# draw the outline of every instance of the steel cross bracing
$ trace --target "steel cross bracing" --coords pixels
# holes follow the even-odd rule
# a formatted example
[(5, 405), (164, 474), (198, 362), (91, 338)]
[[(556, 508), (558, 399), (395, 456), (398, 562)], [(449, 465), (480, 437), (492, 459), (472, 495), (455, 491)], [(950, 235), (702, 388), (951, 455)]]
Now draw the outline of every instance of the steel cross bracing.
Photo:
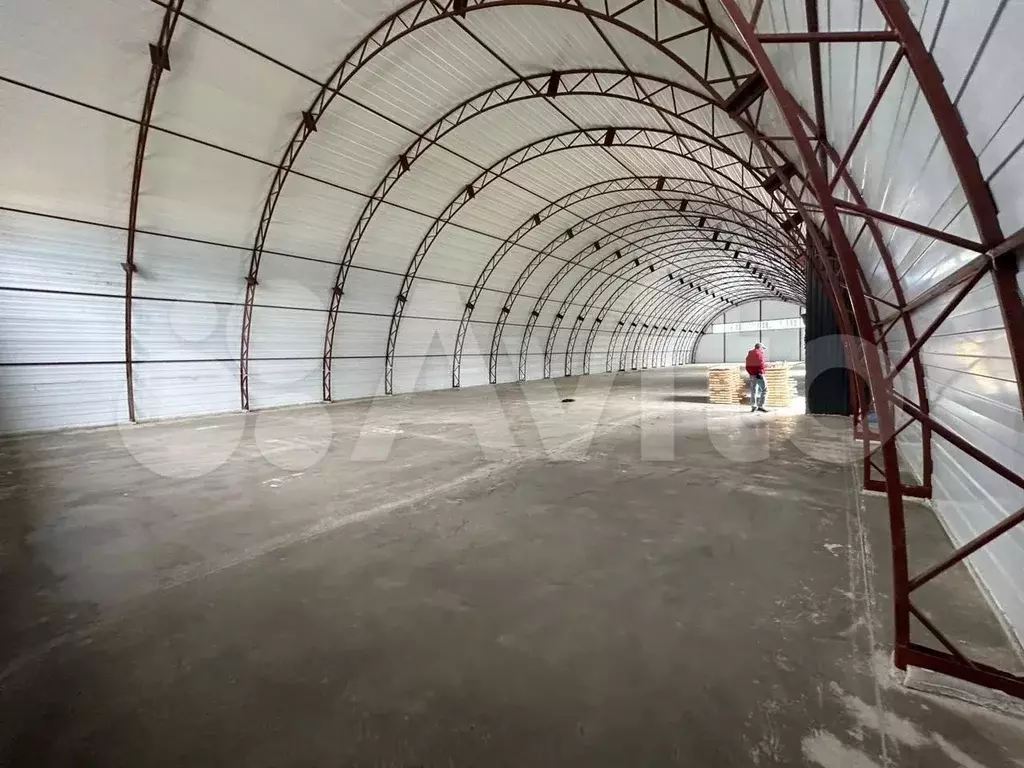
[[(1024, 520), (1024, 508), (972, 540), (944, 561), (912, 580), (909, 574), (906, 531), (895, 436), (907, 423), (897, 428), (893, 409), (898, 409), (942, 437), (953, 446), (1022, 490), (1024, 480), (926, 413), (927, 399), (916, 405), (893, 388), (894, 368), (905, 366), (976, 283), (982, 270), (991, 270), (1009, 344), (1020, 395), (1024, 399), (1021, 374), (1024, 363), (1024, 307), (1016, 282), (1021, 240), (1018, 236), (1006, 238), (1001, 231), (994, 205), (961, 120), (944, 87), (940, 72), (903, 5), (897, 0), (875, 0), (893, 38), (897, 41), (934, 117), (980, 235), (980, 247), (989, 261), (959, 272), (955, 281), (944, 281), (944, 290), (959, 289), (933, 323), (917, 339), (894, 366), (892, 359), (880, 360), (876, 331), (884, 326), (886, 332), (913, 313), (909, 303), (896, 298), (894, 318), (872, 318), (868, 297), (859, 279), (846, 279), (858, 333), (864, 343), (864, 357), (877, 412), (886, 491), (888, 496), (893, 555), (896, 663), (901, 669), (915, 664), (1024, 697), (1024, 678), (969, 659), (911, 600), (912, 592)], [(721, 0), (776, 98), (807, 167), (807, 172), (845, 275), (857, 275), (857, 259), (841, 221), (842, 203), (834, 198), (824, 159), (817, 158), (805, 130), (806, 119), (771, 63), (754, 28), (734, 0)], [(911, 636), (910, 616), (916, 617), (944, 648), (943, 652), (915, 642)], [(906, 221), (894, 222), (856, 200), (857, 211), (872, 223), (880, 220), (906, 227)], [(946, 235), (910, 223), (917, 233), (948, 242)], [(808, 33), (806, 40), (821, 39), (819, 34)], [(937, 290), (926, 300), (935, 301), (940, 297)]]
[[(431, 246), (442, 231), (461, 209), (491, 184), (525, 163), (560, 152), (586, 147), (626, 146), (681, 156), (693, 154), (683, 140), (700, 141), (700, 139), (673, 132), (647, 128), (617, 127), (612, 131), (602, 128), (569, 131), (533, 142), (496, 161), (456, 195), (427, 231), (414, 253), (396, 300), (387, 342), (385, 361), (385, 392), (389, 395), (392, 391), (394, 354), (405, 306), (418, 271)], [(732, 183), (741, 193), (751, 191), (738, 181), (722, 173), (720, 167), (708, 166), (692, 157), (686, 157), (689, 161), (720, 175), (725, 183)], [(715, 149), (711, 151), (733, 156), (724, 150)]]
[(158, 89), (164, 72), (170, 70), (169, 46), (173, 38), (184, 0), (171, 0), (165, 8), (156, 43), (150, 43), (150, 72), (144, 97), (141, 117), (139, 121), (130, 192), (128, 224), (126, 239), (126, 260), (122, 265), (125, 275), (125, 360), (128, 416), (130, 421), (136, 422), (134, 386), (132, 328), (134, 276), (138, 269), (135, 260), (135, 249), (140, 193), (147, 142)]
[[(547, 255), (546, 250), (541, 250), (524, 269), (509, 292), (500, 314), (495, 323), (495, 332), (492, 338), (489, 372), (491, 384), (496, 382), (496, 358), (498, 354), (504, 325), (514, 302), (525, 286), (529, 278)], [(705, 196), (686, 195), (687, 206), (684, 212), (678, 212), (678, 205), (665, 201), (651, 203), (650, 211), (667, 210), (676, 211), (679, 219), (695, 211), (699, 221), (709, 219), (730, 221), (715, 214), (702, 212), (709, 207), (719, 207), (729, 209), (741, 215), (751, 215), (732, 206), (725, 205)], [(502, 257), (522, 236), (540, 223), (548, 212), (546, 208), (523, 223), (509, 239), (504, 242), (485, 266), (477, 280), (474, 291), (482, 288)], [(593, 185), (569, 194), (577, 197), (574, 201), (588, 199), (587, 192), (593, 189), (593, 196), (606, 193), (603, 186)], [(762, 234), (766, 240), (759, 247), (772, 249), (765, 244), (768, 240), (777, 238), (782, 231), (777, 229), (775, 233), (769, 234), (756, 225), (747, 224), (747, 228)], [(675, 191), (684, 180), (668, 180), (661, 177), (664, 192)], [(475, 305), (475, 293), (467, 304), (464, 320), (467, 324)], [(581, 228), (577, 227), (565, 233), (561, 242), (580, 236)], [(789, 262), (783, 251), (777, 251), (778, 265), (785, 269)], [(700, 212), (688, 204), (691, 200), (705, 204)], [(722, 233), (735, 242), (738, 233)], [(773, 215), (766, 207), (763, 212), (769, 222)], [(712, 243), (712, 247), (726, 247), (727, 242), (724, 238), (720, 244)], [(453, 372), (459, 369), (459, 361), (457, 357), (453, 362)], [(608, 216), (616, 213), (614, 209), (607, 209)], [(581, 248), (580, 254), (586, 255), (586, 248)], [(465, 329), (460, 326), (460, 335), (464, 335)], [(606, 215), (603, 211), (594, 215), (599, 216)], [(622, 181), (623, 186), (630, 182)], [(457, 342), (456, 351), (460, 348)]]
[[(276, 206), (288, 177), (308, 138), (316, 131), (319, 119), (351, 80), (384, 50), (417, 31), (444, 20), (463, 18), (476, 11), (515, 6), (530, 6), (554, 8), (571, 11), (625, 30), (664, 50), (696, 83), (704, 84), (712, 96), (718, 95), (707, 82), (707, 60), (704, 77), (667, 47), (689, 33), (708, 31), (708, 47), (710, 52), (712, 20), (680, 0), (641, 0), (630, 5), (629, 21), (622, 19), (623, 9), (613, 9), (603, 0), (413, 0), (385, 18), (349, 51), (318, 90), (309, 108), (303, 111), (301, 117), (277, 167), (264, 201), (252, 248), (247, 276), (241, 335), (240, 364), (240, 389), (242, 409), (249, 408), (248, 366), (253, 306), (262, 256)], [(684, 33), (675, 32), (660, 20), (669, 18), (667, 11), (693, 19), (695, 26)], [(725, 38), (735, 56), (746, 59), (743, 49), (730, 38)], [(719, 55), (730, 61), (718, 39)]]

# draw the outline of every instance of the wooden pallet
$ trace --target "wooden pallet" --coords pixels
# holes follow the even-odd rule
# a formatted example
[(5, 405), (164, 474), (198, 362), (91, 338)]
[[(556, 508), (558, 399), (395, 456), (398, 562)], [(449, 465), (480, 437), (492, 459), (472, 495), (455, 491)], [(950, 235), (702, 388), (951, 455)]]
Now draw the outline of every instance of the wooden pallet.
[(735, 367), (727, 368), (711, 368), (708, 373), (708, 386), (710, 404), (739, 404), (739, 390), (742, 384), (739, 369)]
[(766, 401), (766, 406), (781, 408), (790, 406), (795, 393), (795, 383), (790, 375), (790, 370), (788, 364), (777, 364), (766, 368), (765, 377), (768, 393)]

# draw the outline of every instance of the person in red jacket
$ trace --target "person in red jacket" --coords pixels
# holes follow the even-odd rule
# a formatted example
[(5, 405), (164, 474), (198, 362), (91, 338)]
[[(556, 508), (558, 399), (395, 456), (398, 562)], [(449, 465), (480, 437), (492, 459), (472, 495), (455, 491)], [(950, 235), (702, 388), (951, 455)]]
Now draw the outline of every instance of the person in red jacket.
[(745, 363), (746, 370), (750, 377), (750, 393), (751, 411), (767, 412), (764, 406), (767, 390), (764, 374), (766, 365), (765, 350), (760, 343), (756, 343), (753, 348), (748, 352)]

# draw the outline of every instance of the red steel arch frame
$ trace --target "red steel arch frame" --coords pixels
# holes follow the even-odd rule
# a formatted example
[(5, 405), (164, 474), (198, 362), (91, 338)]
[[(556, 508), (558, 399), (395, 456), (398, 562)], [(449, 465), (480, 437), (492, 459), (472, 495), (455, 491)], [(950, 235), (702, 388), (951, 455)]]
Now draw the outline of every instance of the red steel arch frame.
[[(923, 407), (893, 389), (893, 372), (920, 349), (970, 290), (979, 272), (992, 272), (1024, 412), (1024, 307), (1016, 282), (1018, 254), (1024, 237), (1019, 233), (1007, 239), (1001, 231), (994, 204), (959, 115), (943, 85), (941, 73), (900, 0), (875, 0), (888, 28), (871, 34), (876, 38), (898, 43), (930, 108), (983, 242), (972, 245), (979, 257), (911, 302), (904, 302), (880, 322), (871, 317), (869, 297), (858, 279), (847, 279), (849, 299), (865, 353), (864, 361), (878, 417), (884, 475), (889, 506), (894, 578), (895, 664), (902, 669), (913, 665), (952, 675), (1024, 698), (1024, 678), (968, 658), (912, 601), (912, 593), (1024, 520), (1024, 507), (967, 543), (942, 561), (912, 579), (909, 573), (906, 532), (895, 439), (897, 409), (936, 432), (956, 448), (1023, 490), (1024, 479), (979, 450), (926, 412)], [(757, 13), (748, 19), (735, 0), (721, 0), (780, 108), (802, 159), (844, 275), (856, 276), (859, 261), (842, 224), (841, 209), (850, 207), (833, 198), (825, 152), (815, 152), (806, 127), (820, 132), (821, 124), (808, 119), (781, 79), (765, 49), (766, 44), (816, 45), (858, 37), (809, 29), (806, 33), (761, 35), (756, 31)], [(954, 289), (958, 289), (935, 320), (887, 372), (877, 343), (893, 324), (927, 302), (937, 300)], [(941, 232), (922, 232), (921, 226), (865, 208), (858, 212), (867, 219), (884, 221), (938, 238)], [(911, 636), (910, 616), (915, 617), (945, 649), (941, 651), (915, 642)], [(820, 100), (816, 94), (816, 111), (820, 111)], [(812, 27), (817, 18), (807, 14)]]
[[(401, 153), (378, 184), (363, 210), (343, 253), (331, 297), (324, 343), (324, 400), (331, 400), (331, 374), (333, 345), (338, 314), (349, 269), (369, 224), (389, 193), (403, 176), (411, 171), (414, 164), (426, 151), (455, 129), (473, 119), (492, 110), (531, 99), (573, 96), (602, 97), (640, 104), (685, 123), (701, 138), (688, 137), (705, 145), (732, 153), (732, 149), (717, 136), (689, 118), (690, 113), (707, 108), (719, 108), (698, 91), (658, 76), (637, 74), (627, 70), (595, 69), (570, 69), (514, 78), (491, 87), (462, 101), (429, 126)], [(697, 107), (679, 105), (680, 101), (692, 97), (702, 101)], [(559, 200), (548, 206), (548, 211), (562, 207)], [(475, 304), (475, 297), (471, 296), (468, 304)], [(722, 112), (722, 120), (729, 120), (728, 115)]]
[[(682, 284), (697, 282), (707, 282), (707, 276), (716, 265), (730, 264), (728, 272), (735, 273), (738, 269), (732, 262), (740, 260), (736, 254), (729, 258), (712, 252), (725, 249), (709, 237), (699, 233), (694, 237), (683, 236), (696, 231), (689, 227), (676, 227), (666, 230), (661, 229), (642, 238), (639, 242), (647, 244), (652, 238), (659, 238), (659, 254), (668, 251), (672, 257), (681, 257), (696, 253), (709, 254), (702, 261), (700, 271), (694, 273), (686, 262), (669, 264), (670, 275), (660, 275), (659, 280), (668, 277), (668, 284), (673, 287), (677, 280)], [(578, 295), (588, 278), (595, 276), (594, 267), (586, 267), (586, 271), (566, 295), (555, 315), (555, 322), (549, 327), (548, 336), (544, 346), (544, 363), (543, 374), (544, 378), (550, 377), (551, 354), (553, 341), (559, 330), (567, 305)], [(568, 276), (570, 270), (560, 271), (549, 282), (544, 291), (535, 301), (522, 342), (521, 361), (529, 343), (529, 333), (539, 317), (548, 298), (563, 277)], [(672, 221), (673, 217), (656, 217), (648, 221), (656, 227), (666, 220)], [(799, 287), (789, 285), (784, 279), (783, 285), (795, 292)], [(620, 276), (616, 271), (606, 278), (610, 280)], [(692, 299), (695, 294), (691, 293), (677, 300)], [(634, 258), (628, 258), (619, 268), (632, 262)], [(677, 298), (666, 289), (662, 293)], [(700, 242), (697, 248), (685, 247)], [(643, 266), (650, 269), (651, 264), (649, 260)], [(566, 264), (567, 268), (584, 264)], [(575, 324), (582, 322), (582, 313)], [(584, 247), (583, 254), (589, 250)], [(628, 255), (623, 253), (620, 259)], [(667, 246), (661, 247), (667, 241)]]
[[(975, 450), (927, 414), (927, 396), (917, 405), (892, 391), (888, 372), (913, 358), (938, 326), (935, 322), (912, 343), (910, 352), (893, 366), (888, 357), (881, 359), (872, 343), (884, 343), (885, 333), (874, 332), (906, 320), (913, 309), (959, 286), (956, 301), (966, 293), (962, 286), (981, 270), (992, 271), (1020, 389), (1022, 365), (1024, 314), (1015, 282), (1016, 260), (1007, 255), (1017, 253), (1020, 237), (1003, 238), (992, 203), (954, 106), (942, 87), (941, 76), (905, 10), (896, 0), (876, 0), (890, 28), (883, 32), (820, 33), (812, 29), (798, 35), (775, 35), (759, 40), (755, 27), (762, 0), (757, 1), (752, 19), (747, 19), (734, 0), (721, 0), (749, 52), (684, 3), (661, 0), (703, 21), (722, 53), (728, 44), (743, 61), (752, 61), (779, 102), (796, 149), (805, 164), (811, 188), (834, 240), (836, 265), (831, 264), (831, 249), (814, 227), (805, 205), (794, 195), (793, 206), (809, 227), (809, 257), (817, 259), (833, 294), (842, 326), (856, 330), (856, 340), (847, 347), (856, 366), (862, 366), (871, 384), (880, 415), (886, 413), (882, 433), (885, 482), (893, 517), (902, 521), (901, 485), (898, 479), (890, 409), (897, 407), (1005, 478), (1021, 487), (1021, 478)], [(859, 40), (890, 40), (899, 42), (934, 113), (983, 237), (979, 259), (928, 293), (881, 318), (877, 302), (863, 289), (854, 250), (839, 225), (840, 205), (833, 198), (826, 167), (830, 152), (823, 130), (813, 148), (803, 124), (815, 126), (787, 91), (764, 52), (763, 44), (815, 44)], [(425, 13), (450, 18), (478, 8), (528, 4), (567, 8), (629, 28), (614, 15), (574, 2), (452, 2), (412, 3), (386, 21), (337, 68), (339, 77), (349, 76), (391, 39), (407, 35)], [(251, 309), (263, 239), (294, 154), (290, 146), (270, 188), (254, 247), (247, 287), (246, 310), (243, 320), (242, 386), (244, 407), (248, 407), (247, 386), (248, 334), (251, 329)], [(939, 637), (951, 652), (927, 657), (931, 665), (971, 674), (999, 687), (1010, 686), (1020, 696), (1020, 680), (968, 662)], [(901, 585), (907, 581), (905, 573), (897, 573), (897, 660), (905, 663), (912, 653), (925, 654), (927, 650), (909, 645), (909, 587), (903, 596)], [(1024, 518), (1023, 510), (957, 554), (958, 561)], [(302, 143), (315, 128), (318, 112), (308, 111), (296, 133)], [(880, 221), (911, 228), (910, 223), (882, 218), (880, 211), (860, 210), (870, 223)], [(738, 122), (766, 156), (765, 141), (742, 122)], [(654, 37), (631, 30), (657, 47), (661, 42), (655, 25)], [(905, 567), (905, 540), (894, 537), (896, 548), (903, 547)], [(847, 177), (842, 179), (849, 189), (856, 189)], [(781, 164), (767, 156), (769, 167)], [(656, 10), (659, 0), (647, 4)], [(792, 193), (788, 179), (783, 186)]]
[[(523, 270), (510, 290), (503, 306), (508, 308), (507, 312), (504, 308), (495, 322), (495, 331), (492, 337), (491, 352), (491, 363), (489, 367), (491, 374), (491, 383), (495, 383), (494, 373), (495, 369), (494, 361), (499, 351), (502, 334), (505, 322), (514, 302), (525, 286), (528, 279), (548, 254), (546, 249), (542, 249)], [(700, 211), (694, 211), (689, 208), (682, 212), (678, 211), (678, 204), (665, 200), (653, 202), (649, 210), (652, 214), (661, 211), (675, 212), (670, 216), (678, 221), (687, 220), (695, 216), (703, 223), (708, 219), (739, 224), (731, 219), (710, 212)], [(690, 200), (695, 199), (709, 207), (714, 207), (732, 211), (741, 215), (745, 214), (749, 216), (749, 212), (730, 205), (721, 203), (711, 198), (697, 198), (691, 195)], [(735, 245), (736, 238), (745, 238), (749, 236), (725, 230), (718, 230), (714, 228), (709, 228), (698, 222), (698, 228), (711, 232), (717, 231), (724, 236), (732, 239), (728, 245)], [(784, 251), (780, 250), (775, 254), (779, 259), (778, 265), (785, 273), (792, 257), (787, 257)], [(780, 229), (769, 235), (758, 226), (747, 225), (747, 229), (764, 234), (767, 238), (786, 234)], [(488, 262), (477, 281), (485, 280), (493, 270), (497, 263)], [(720, 243), (712, 242), (709, 237), (709, 246), (716, 249), (728, 247), (725, 240)], [(601, 215), (608, 211), (614, 212), (616, 206), (591, 215), (590, 219)], [(578, 255), (584, 256), (588, 255), (589, 244), (579, 251)], [(760, 243), (758, 248), (774, 251), (775, 247)], [(577, 237), (585, 227), (577, 227), (571, 237)], [(756, 251), (747, 249), (751, 256), (747, 261), (753, 261)], [(538, 312), (544, 301), (539, 301), (534, 310)], [(531, 314), (528, 323), (532, 323), (538, 315)], [(551, 289), (546, 289), (542, 295), (545, 299)], [(765, 214), (771, 218), (771, 212), (765, 207)], [(533, 219), (528, 219), (527, 223), (521, 226), (517, 233)], [(454, 361), (453, 371), (457, 370), (457, 361)], [(551, 280), (557, 280), (562, 271)], [(667, 181), (662, 179), (663, 184), (668, 185)], [(769, 269), (773, 266), (769, 261)], [(459, 350), (458, 343), (455, 351)], [(465, 315), (467, 323), (469, 318)], [(781, 244), (777, 247), (782, 248)]]
[[(688, 157), (689, 151), (680, 145), (680, 138), (704, 144), (701, 138), (666, 130), (628, 126), (617, 126), (567, 131), (540, 139), (517, 149), (495, 162), (483, 171), (452, 199), (422, 238), (411, 259), (394, 306), (385, 357), (385, 394), (391, 394), (395, 351), (405, 306), (419, 269), (439, 234), (470, 201), (485, 188), (523, 164), (561, 152), (575, 149), (595, 147), (604, 148), (625, 146), (680, 156), (716, 175), (741, 195), (749, 195), (756, 205), (756, 199), (750, 193), (751, 188), (743, 187), (740, 182), (722, 173), (722, 168)], [(709, 147), (709, 151), (720, 153), (738, 163), (744, 162), (730, 150)]]
[[(749, 54), (730, 36), (722, 33), (706, 15), (678, 0), (641, 0), (626, 7), (647, 14), (652, 36), (636, 25), (624, 22), (620, 17), (623, 9), (613, 12), (604, 4), (594, 2), (599, 7), (591, 7), (581, 0), (490, 0), (450, 0), (444, 3), (433, 0), (419, 0), (409, 3), (385, 19), (346, 55), (317, 93), (310, 108), (304, 112), (271, 182), (257, 229), (250, 261), (243, 314), (240, 360), (240, 386), (243, 409), (248, 409), (248, 357), (252, 310), (260, 263), (267, 234), (279, 196), (295, 161), (309, 135), (315, 131), (317, 121), (340, 91), (363, 66), (388, 46), (430, 23), (465, 15), (469, 11), (513, 5), (543, 6), (581, 13), (592, 21), (598, 19), (624, 30), (655, 47), (708, 90), (709, 94), (716, 102), (720, 100), (705, 72), (704, 77), (667, 46), (675, 36), (660, 34), (658, 22), (658, 3), (664, 3), (697, 20), (699, 26), (685, 34), (707, 31), (705, 71), (713, 40), (729, 72), (733, 85), (740, 85), (725, 46), (749, 64)], [(779, 169), (783, 154), (770, 155), (767, 148), (774, 149), (769, 138), (761, 135), (749, 125), (737, 121), (741, 129), (755, 144), (770, 168)], [(792, 195), (792, 188), (787, 179), (783, 185), (788, 193)], [(844, 326), (850, 324), (844, 316)], [(824, 259), (823, 252), (815, 254)], [(829, 282), (834, 276), (829, 271)]]
[[(674, 250), (671, 256), (680, 256), (695, 252), (711, 253), (726, 249), (725, 242), (716, 242), (716, 234), (723, 234), (733, 239), (732, 245), (739, 238), (746, 247), (752, 238), (748, 235), (706, 226), (692, 226), (684, 217), (697, 216), (703, 221), (723, 218), (710, 213), (679, 214), (675, 206), (661, 204), (648, 211), (653, 214), (669, 210), (669, 215), (654, 216), (641, 222), (632, 223), (612, 232), (617, 235), (627, 229), (632, 236), (639, 231), (667, 226), (663, 223), (668, 220), (677, 226), (668, 232), (676, 246), (698, 242), (706, 244), (700, 249)], [(608, 263), (608, 255), (597, 265), (585, 265), (585, 259), (595, 252), (590, 242), (581, 247), (571, 259), (566, 259), (554, 276), (550, 278), (537, 298), (528, 319), (522, 342), (521, 360), (529, 343), (531, 333), (546, 303), (563, 278), (568, 276), (574, 268), (580, 267), (588, 270), (579, 280)], [(612, 263), (625, 259), (619, 266), (653, 255), (646, 249), (646, 243), (653, 235), (648, 235), (637, 241), (630, 240), (631, 245), (612, 254)], [(680, 279), (686, 274), (691, 281), (701, 279), (703, 275), (693, 273), (689, 265), (682, 263), (667, 262), (660, 256), (666, 249), (660, 248), (654, 262), (672, 268)], [(504, 306), (511, 308), (525, 282), (524, 275), (532, 274), (530, 262), (514, 285)], [(503, 320), (507, 313), (502, 312), (496, 321), (491, 353), (500, 347)], [(565, 298), (556, 314), (556, 324), (550, 331), (555, 333), (567, 304), (577, 295), (573, 288)], [(550, 333), (545, 348), (544, 378), (550, 377)], [(702, 263), (724, 262), (725, 257), (716, 253)], [(636, 257), (629, 253), (634, 247), (646, 252)], [(656, 266), (648, 258), (643, 265), (649, 269)], [(746, 263), (752, 263), (755, 251), (750, 250)], [(781, 252), (775, 255), (785, 264), (786, 255)], [(684, 233), (693, 233), (694, 237), (686, 239), (680, 236)], [(540, 251), (539, 258), (547, 257), (546, 251)], [(783, 284), (788, 284), (784, 273), (781, 277)], [(616, 277), (619, 273), (613, 272), (609, 277)], [(665, 235), (665, 231), (659, 231), (656, 235)]]
[[(493, 272), (506, 254), (526, 235), (556, 211), (567, 209), (578, 203), (601, 195), (633, 191), (657, 191), (663, 196), (657, 199), (663, 209), (683, 205), (680, 214), (693, 212), (692, 203), (722, 207), (749, 218), (742, 226), (760, 233), (767, 239), (777, 237), (783, 230), (768, 230), (750, 221), (751, 212), (707, 196), (684, 191), (683, 186), (696, 181), (680, 177), (625, 177), (602, 181), (573, 191), (530, 216), (510, 235), (504, 240), (481, 270), (466, 304), (457, 334), (453, 360), (453, 388), (460, 385), (461, 356), (465, 335), (479, 296)], [(526, 281), (541, 262), (538, 258), (546, 252), (542, 250), (530, 262), (513, 285), (501, 315), (496, 322), (497, 336), (492, 338), (489, 372), (489, 383), (496, 383), (494, 363), (505, 319), (511, 310), (511, 304), (525, 286)], [(593, 220), (606, 216), (610, 208), (590, 215), (563, 233), (564, 240), (573, 239), (590, 227)], [(682, 195), (674, 204), (663, 198), (673, 193)], [(733, 220), (707, 213), (705, 218), (713, 218), (725, 222)], [(628, 201), (619, 205), (639, 204), (640, 201)], [(771, 212), (765, 207), (766, 216), (771, 220)], [(736, 233), (721, 232), (734, 238)]]
[[(467, 13), (510, 6), (536, 6), (572, 11), (623, 29), (667, 51), (678, 64), (700, 83), (701, 77), (690, 65), (667, 49), (658, 38), (657, 3), (664, 2), (696, 20), (702, 28), (709, 30), (709, 46), (715, 22), (680, 0), (657, 0), (652, 9), (654, 38), (620, 18), (621, 10), (612, 12), (604, 2), (579, 0), (412, 0), (383, 20), (346, 54), (317, 93), (308, 109), (304, 111), (278, 165), (264, 201), (251, 252), (243, 308), (240, 353), (240, 384), (241, 406), (245, 411), (249, 409), (248, 368), (252, 316), (261, 260), (277, 203), (296, 160), (310, 135), (317, 130), (317, 122), (337, 96), (358, 72), (385, 49), (416, 31), (443, 20), (464, 18)], [(744, 59), (745, 54), (735, 41), (727, 37), (726, 42)], [(725, 56), (719, 35), (714, 34), (720, 53)]]
[[(633, 298), (626, 310), (626, 314), (634, 313), (641, 317), (674, 319), (675, 314), (686, 311), (687, 307), (682, 297), (672, 296), (666, 297), (648, 290), (641, 292)], [(631, 339), (637, 346), (644, 335), (642, 326), (633, 328), (633, 335), (627, 334), (620, 352), (620, 361), (617, 369), (613, 366), (615, 335), (611, 341), (608, 352), (607, 372), (627, 370), (626, 359)], [(768, 292), (761, 293), (755, 288), (750, 295), (741, 292), (743, 288), (750, 288), (749, 283), (740, 283), (735, 280), (720, 280), (715, 282), (716, 289), (723, 285), (733, 290), (732, 295), (741, 297), (746, 300), (747, 295), (769, 296)], [(734, 302), (709, 291), (710, 297), (719, 304), (707, 305), (703, 309), (714, 311), (716, 315)], [(728, 276), (734, 274), (734, 270), (717, 268), (710, 271), (712, 278), (719, 275)], [(636, 345), (634, 348), (631, 369), (636, 370), (635, 359)]]
[(132, 329), (134, 276), (138, 270), (135, 260), (135, 249), (140, 192), (148, 137), (159, 86), (164, 72), (170, 70), (169, 50), (180, 15), (184, 0), (171, 0), (165, 8), (156, 43), (150, 44), (150, 72), (144, 96), (134, 158), (129, 203), (129, 213), (126, 240), (126, 258), (122, 265), (125, 275), (125, 364), (128, 416), (131, 423), (136, 421), (134, 385)]
[[(593, 22), (598, 19), (622, 29), (653, 46), (705, 88), (716, 103), (722, 101), (707, 78), (707, 66), (713, 41), (728, 70), (733, 84), (740, 85), (726, 48), (749, 64), (749, 56), (739, 43), (721, 32), (706, 15), (678, 0), (639, 0), (626, 8), (647, 14), (653, 34), (643, 31), (640, 26), (624, 22), (620, 17), (623, 9), (613, 12), (604, 4), (594, 1), (595, 8), (580, 0), (460, 0), (419, 0), (409, 3), (385, 19), (346, 55), (317, 93), (310, 108), (304, 112), (271, 182), (257, 229), (250, 261), (243, 314), (240, 360), (240, 386), (243, 409), (248, 409), (248, 359), (251, 319), (260, 263), (267, 234), (277, 202), (294, 162), (310, 134), (316, 131), (316, 122), (340, 91), (362, 67), (385, 48), (428, 24), (465, 15), (470, 11), (514, 5), (527, 5), (573, 11), (582, 14)], [(698, 21), (698, 27), (684, 34), (707, 31), (704, 78), (681, 57), (675, 54), (667, 45), (677, 36), (660, 34), (658, 22), (659, 3), (671, 6)], [(749, 125), (737, 121), (741, 129), (754, 143), (770, 168), (778, 170), (784, 156), (774, 148), (769, 138), (761, 135)], [(783, 186), (788, 194), (794, 194), (787, 178)], [(823, 251), (814, 255), (824, 259)], [(775, 155), (769, 153), (768, 148), (773, 148)], [(829, 282), (834, 280), (829, 271)], [(833, 284), (833, 293), (839, 289)], [(844, 325), (850, 324), (844, 316)]]

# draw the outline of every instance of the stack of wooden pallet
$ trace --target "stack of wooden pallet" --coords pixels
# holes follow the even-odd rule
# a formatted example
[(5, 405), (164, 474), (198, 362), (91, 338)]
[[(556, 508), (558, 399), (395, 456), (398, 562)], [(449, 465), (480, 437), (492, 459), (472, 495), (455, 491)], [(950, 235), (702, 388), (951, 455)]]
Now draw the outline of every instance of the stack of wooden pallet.
[(742, 388), (739, 369), (735, 366), (725, 368), (713, 368), (708, 371), (708, 386), (711, 404), (736, 404), (740, 402), (738, 393)]
[(795, 383), (791, 377), (788, 364), (783, 363), (770, 365), (765, 372), (765, 377), (767, 388), (767, 406), (779, 408), (789, 407), (795, 394)]

